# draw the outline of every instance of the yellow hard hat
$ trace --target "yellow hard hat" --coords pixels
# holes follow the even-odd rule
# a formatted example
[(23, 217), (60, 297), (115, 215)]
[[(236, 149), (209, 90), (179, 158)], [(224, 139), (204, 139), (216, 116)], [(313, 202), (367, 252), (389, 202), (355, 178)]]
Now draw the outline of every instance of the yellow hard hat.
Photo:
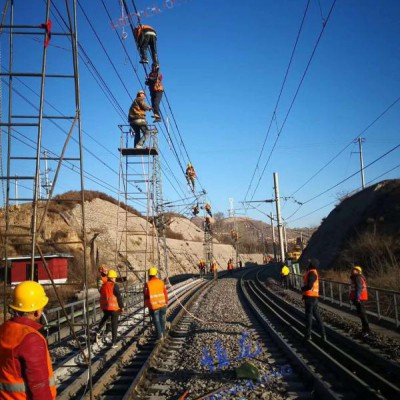
[(107, 277), (110, 278), (117, 278), (117, 273), (116, 271), (111, 269), (111, 270), (108, 271)]
[(157, 268), (155, 267), (151, 267), (148, 271), (149, 276), (156, 276), (158, 272)]
[(359, 266), (354, 266), (353, 269), (355, 269), (359, 271), (361, 274), (362, 272), (362, 268)]
[(34, 281), (24, 281), (17, 285), (14, 290), (12, 304), (8, 305), (13, 309), (18, 311), (27, 312), (33, 312), (41, 309), (45, 307), (49, 300), (49, 298), (47, 297), (43, 287), (38, 283)]
[(193, 166), (192, 165), (189, 161), (188, 166), (189, 167)]

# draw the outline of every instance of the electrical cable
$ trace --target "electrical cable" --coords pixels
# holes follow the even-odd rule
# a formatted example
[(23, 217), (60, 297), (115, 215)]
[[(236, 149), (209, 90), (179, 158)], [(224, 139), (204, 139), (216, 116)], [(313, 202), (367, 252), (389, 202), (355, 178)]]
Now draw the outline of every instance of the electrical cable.
[(333, 0), (331, 7), (325, 22), (323, 25), (312, 52), (294, 95), (284, 119), (269, 155), (261, 174), (257, 184), (253, 192), (251, 199), (253, 199), (256, 192), (261, 182), (263, 176), (275, 149), (284, 127), (287, 121), (294, 104), (301, 88), (315, 54), (319, 44), (328, 22), (332, 14), (335, 5), (337, 0)]
[(293, 47), (289, 61), (282, 84), (281, 85), (279, 94), (272, 115), (262, 147), (251, 179), (247, 190), (245, 196), (244, 200), (246, 200), (255, 176), (257, 169), (258, 171), (260, 161), (266, 144), (273, 121), (276, 117), (276, 113), (287, 79), (297, 47), (307, 13), (309, 8), (310, 0), (308, 0), (306, 5), (300, 25), (297, 34), (294, 46)]
[(353, 139), (333, 157), (316, 172), (304, 183), (300, 187), (294, 191), (291, 195), (292, 196), (298, 192), (303, 188), (313, 179), (336, 159), (353, 144), (355, 140), (366, 132), (381, 118), (393, 107), (400, 101), (400, 97), (395, 100), (388, 106), (365, 128)]

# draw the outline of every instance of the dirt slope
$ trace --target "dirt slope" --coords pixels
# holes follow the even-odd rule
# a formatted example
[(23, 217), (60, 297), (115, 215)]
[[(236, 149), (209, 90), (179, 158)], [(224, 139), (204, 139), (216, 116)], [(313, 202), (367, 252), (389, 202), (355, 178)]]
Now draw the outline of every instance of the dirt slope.
[[(146, 260), (144, 251), (152, 248), (152, 238), (144, 234), (151, 231), (151, 224), (146, 223), (146, 219), (132, 213), (128, 213), (128, 227), (124, 226), (125, 212), (115, 204), (102, 198), (94, 198), (85, 203), (87, 241), (88, 245), (87, 252), (89, 259), (91, 238), (95, 238), (92, 250), (96, 255), (99, 263), (106, 263), (115, 268), (115, 259), (121, 268), (123, 264), (121, 257), (116, 257), (116, 251), (124, 255), (126, 243), (122, 231), (126, 230), (138, 232), (128, 238), (129, 262), (136, 270), (142, 270), (150, 266), (150, 255)], [(196, 264), (203, 255), (203, 231), (185, 217), (174, 216), (168, 218), (168, 230), (171, 237), (183, 237), (183, 241), (173, 238), (167, 238), (168, 256), (170, 275), (185, 273), (197, 272)], [(60, 251), (73, 253), (77, 261), (82, 253), (82, 247), (78, 244), (61, 245), (56, 243), (78, 241), (81, 224), (81, 209), (79, 205), (65, 209), (56, 207), (48, 216), (40, 235), (40, 241), (47, 244), (42, 247), (46, 253)], [(29, 226), (31, 211), (31, 204), (26, 204), (12, 210), (10, 217), (10, 223), (17, 231), (21, 225)], [(234, 256), (234, 248), (228, 244), (220, 244), (215, 240), (214, 245), (214, 255), (218, 263), (224, 268), (229, 258)], [(9, 255), (24, 255), (29, 253), (29, 245), (11, 245), (9, 249)], [(262, 254), (253, 254), (244, 256), (242, 260), (262, 263)], [(0, 228), (4, 232), (4, 217), (0, 222)], [(96, 268), (92, 265), (92, 274), (96, 275)], [(78, 260), (76, 268), (80, 268), (81, 264)], [(131, 279), (135, 279), (134, 275), (130, 274)], [(77, 278), (76, 273), (72, 278)]]
[(368, 251), (376, 246), (378, 242), (382, 242), (382, 247), (386, 246), (395, 259), (400, 255), (400, 248), (398, 239), (400, 235), (400, 180), (387, 180), (369, 187), (343, 200), (328, 216), (313, 235), (302, 255), (300, 261), (303, 265), (311, 257), (317, 257), (321, 262), (321, 268), (346, 267), (350, 261), (368, 263), (378, 250), (374, 250), (371, 255), (367, 255)]

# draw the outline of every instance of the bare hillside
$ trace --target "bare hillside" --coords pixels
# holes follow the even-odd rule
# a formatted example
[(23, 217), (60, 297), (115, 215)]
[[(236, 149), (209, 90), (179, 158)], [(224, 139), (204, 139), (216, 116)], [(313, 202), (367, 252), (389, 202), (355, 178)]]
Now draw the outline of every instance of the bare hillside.
[(400, 255), (400, 180), (387, 180), (371, 186), (343, 200), (323, 221), (321, 225), (311, 238), (308, 245), (304, 251), (300, 260), (303, 264), (311, 257), (317, 257), (321, 262), (321, 268), (346, 268), (352, 262), (357, 262), (370, 269), (385, 268), (389, 266), (397, 265)]
[[(85, 203), (88, 263), (90, 253), (98, 260), (95, 264), (91, 263), (92, 277), (93, 282), (96, 274), (96, 264), (103, 263), (124, 268), (124, 257), (126, 245), (129, 251), (128, 258), (129, 263), (137, 270), (142, 270), (149, 267), (151, 262), (151, 256), (145, 257), (145, 251), (149, 252), (153, 245), (152, 224), (132, 209), (128, 209), (128, 227), (125, 226), (125, 211), (118, 207), (118, 203), (114, 199), (102, 198), (88, 191), (88, 199)], [(81, 209), (78, 205), (53, 202), (44, 226), (39, 235), (43, 250), (47, 252), (68, 252), (73, 254), (75, 259), (70, 278), (74, 280), (79, 279), (81, 265), (82, 249), (79, 244), (61, 244), (78, 240), (81, 223)], [(167, 244), (170, 275), (197, 272), (196, 264), (203, 255), (203, 231), (188, 219), (177, 215), (167, 215)], [(10, 217), (10, 224), (16, 232), (22, 224), (29, 226), (31, 204), (25, 204), (17, 208), (13, 208)], [(220, 244), (215, 240), (214, 245), (214, 257), (224, 269), (229, 258), (233, 257), (234, 249), (230, 244)], [(28, 240), (25, 245), (20, 243), (11, 243), (9, 247), (9, 255), (24, 255), (29, 254), (30, 248)], [(262, 254), (243, 256), (244, 261), (257, 262), (262, 263)], [(127, 245), (125, 241), (124, 230), (144, 233), (129, 236)], [(1, 229), (4, 233), (4, 216), (1, 220)], [(150, 235), (145, 235), (146, 230)], [(129, 276), (134, 279), (134, 275)]]

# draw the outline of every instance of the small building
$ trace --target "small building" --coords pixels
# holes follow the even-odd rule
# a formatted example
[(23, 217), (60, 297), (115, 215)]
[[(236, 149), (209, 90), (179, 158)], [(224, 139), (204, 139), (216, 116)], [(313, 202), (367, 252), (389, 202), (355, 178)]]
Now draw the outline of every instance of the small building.
[[(9, 257), (7, 265), (7, 280), (9, 284), (15, 285), (23, 281), (30, 279), (31, 256), (16, 256), (14, 257)], [(68, 261), (74, 257), (72, 255), (64, 253), (60, 253), (58, 254), (50, 254), (44, 255), (44, 258), (52, 275), (53, 279), (56, 284), (66, 283), (68, 276)], [(34, 273), (34, 280), (42, 284), (52, 283), (47, 273), (41, 256), (35, 256)], [(1, 272), (1, 277), (4, 282), (4, 265), (5, 259), (3, 259), (2, 271)]]

